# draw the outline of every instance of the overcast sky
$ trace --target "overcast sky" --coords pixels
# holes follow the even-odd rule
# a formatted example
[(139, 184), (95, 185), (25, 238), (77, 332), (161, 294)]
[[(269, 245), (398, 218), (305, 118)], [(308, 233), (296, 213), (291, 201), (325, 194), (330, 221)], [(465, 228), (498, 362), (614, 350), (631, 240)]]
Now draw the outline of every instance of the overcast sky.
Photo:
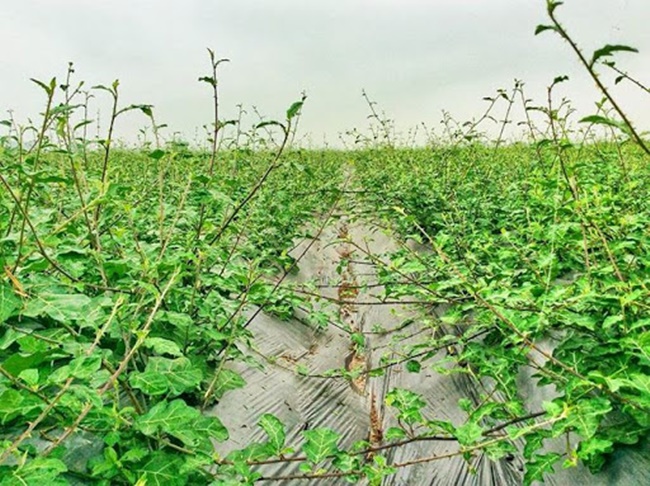
[[(0, 118), (11, 108), (22, 121), (43, 107), (43, 95), (28, 78), (63, 77), (68, 61), (74, 61), (79, 78), (92, 85), (120, 79), (123, 103), (153, 103), (158, 121), (169, 125), (168, 134), (178, 131), (193, 140), (197, 128), (211, 121), (210, 87), (196, 81), (209, 70), (206, 47), (214, 47), (218, 56), (232, 59), (220, 71), (220, 86), (224, 119), (234, 116), (237, 103), (248, 109), (255, 105), (265, 116), (281, 118), (287, 106), (305, 90), (309, 96), (301, 123), (301, 134), (310, 134), (313, 144), (336, 143), (338, 134), (355, 127), (365, 128), (368, 110), (360, 94), (363, 88), (404, 131), (423, 122), (432, 127), (438, 126), (443, 108), (463, 121), (479, 114), (486, 103), (480, 100), (500, 88), (511, 88), (514, 78), (525, 80), (528, 97), (544, 102), (544, 87), (557, 75), (568, 74), (571, 78), (559, 94), (570, 96), (582, 114), (590, 115), (599, 96), (567, 45), (553, 34), (533, 35), (536, 24), (545, 23), (545, 0), (39, 0), (2, 0), (0, 8)], [(650, 84), (650, 0), (567, 0), (557, 14), (588, 54), (605, 43), (634, 45), (641, 53), (618, 55), (618, 64)], [(641, 129), (650, 129), (650, 98), (626, 84), (615, 91)], [(131, 114), (120, 123), (120, 135), (131, 140), (144, 119)]]

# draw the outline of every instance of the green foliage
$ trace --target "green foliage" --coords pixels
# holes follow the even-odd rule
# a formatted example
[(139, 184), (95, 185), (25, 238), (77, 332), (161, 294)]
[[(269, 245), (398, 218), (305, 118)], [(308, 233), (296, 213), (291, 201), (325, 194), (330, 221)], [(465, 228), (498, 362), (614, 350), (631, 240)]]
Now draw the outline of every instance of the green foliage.
[[(555, 463), (564, 459), (573, 466), (579, 459), (595, 471), (604, 464), (607, 455), (619, 444), (634, 443), (648, 432), (648, 379), (650, 362), (647, 358), (648, 308), (649, 261), (642, 256), (650, 244), (646, 230), (650, 213), (637, 196), (650, 192), (650, 173), (644, 156), (637, 149), (606, 142), (592, 144), (562, 149), (579, 186), (580, 200), (574, 201), (558, 166), (547, 163), (554, 154), (550, 146), (535, 155), (533, 147), (520, 145), (499, 148), (470, 144), (452, 150), (443, 146), (426, 151), (406, 150), (391, 154), (389, 159), (381, 151), (364, 151), (355, 156), (355, 170), (365, 189), (366, 202), (381, 219), (380, 225), (393, 227), (404, 239), (419, 239), (433, 251), (424, 254), (402, 249), (391, 256), (392, 266), (380, 271), (381, 281), (386, 284), (385, 300), (413, 294), (430, 303), (447, 305), (435, 338), (413, 346), (419, 353), (442, 348), (449, 342), (456, 342), (452, 371), (490, 379), (495, 389), (479, 408), (469, 399), (458, 404), (469, 414), (469, 421), (459, 427), (442, 426), (465, 448), (481, 447), (494, 457), (502, 457), (506, 450), (490, 449), (489, 428), (514, 416), (525, 416), (526, 403), (518, 396), (518, 375), (536, 359), (531, 351), (540, 352), (536, 343), (552, 338), (553, 350), (536, 366), (541, 385), (554, 384), (560, 396), (546, 406), (542, 429), (533, 421), (522, 427), (508, 428), (512, 438), (528, 437), (526, 482), (536, 481), (552, 471)], [(408, 424), (426, 425), (423, 400), (413, 393), (395, 389), (387, 395), (387, 404), (398, 407), (397, 418)], [(560, 436), (575, 432), (581, 440), (568, 458), (561, 454), (543, 454), (544, 439)], [(403, 280), (407, 274), (415, 277), (409, 285), (391, 286), (390, 281)], [(407, 362), (406, 369), (416, 372), (423, 363)], [(622, 166), (613, 155), (621, 149), (626, 165)]]
[(407, 390), (399, 389), (393, 389), (386, 395), (386, 405), (395, 407), (398, 411), (398, 419), (402, 420), (407, 424), (412, 424), (422, 422), (423, 418), (420, 410), (425, 407), (426, 403), (418, 394)]
[[(241, 130), (240, 121), (218, 119), (217, 66), (224, 61), (209, 50), (212, 74), (198, 79), (213, 88), (215, 111), (210, 153), (176, 140), (161, 145), (152, 104), (119, 105), (119, 81), (90, 88), (107, 93), (113, 102), (108, 133), (95, 141), (87, 138), (81, 86), (72, 92), (69, 77), (63, 85), (31, 79), (47, 96), (40, 125), (17, 127), (13, 121), (0, 122), (10, 135), (0, 138), (0, 263), (4, 275), (0, 284), (0, 485), (63, 484), (80, 478), (86, 483), (123, 485), (252, 484), (261, 479), (264, 465), (292, 462), (300, 469), (295, 479), (364, 481), (377, 486), (399, 468), (440, 459), (429, 457), (394, 463), (389, 450), (419, 441), (450, 440), (467, 462), (479, 451), (494, 461), (521, 452), (525, 463), (524, 484), (542, 481), (562, 462), (568, 468), (581, 461), (595, 473), (621, 444), (635, 444), (650, 433), (650, 233), (650, 172), (646, 145), (592, 69), (617, 53), (638, 51), (626, 45), (605, 45), (586, 59), (553, 14), (563, 2), (547, 0), (551, 24), (537, 26), (535, 35), (552, 30), (570, 43), (618, 116), (613, 119), (605, 101), (597, 104), (598, 112), (580, 120), (583, 132), (574, 132), (565, 114), (566, 106), (553, 107), (552, 88), (569, 77), (556, 76), (548, 90), (548, 107), (524, 106), (532, 141), (507, 144), (502, 137), (489, 144), (473, 122), (455, 127), (448, 117), (444, 121), (449, 139), (422, 149), (396, 149), (393, 122), (377, 112), (368, 96), (372, 137), (355, 136), (369, 148), (350, 152), (287, 150), (306, 97), (288, 106), (285, 122), (261, 121), (248, 136), (251, 145), (217, 152), (226, 130)], [(345, 192), (347, 210), (391, 231), (401, 243), (399, 250), (375, 259), (384, 302), (414, 296), (424, 309), (443, 309), (430, 324), (432, 332), (414, 335), (397, 363), (415, 375), (425, 370), (475, 380), (481, 390), (456, 404), (467, 420), (453, 424), (414, 391), (395, 387), (380, 398), (395, 423), (385, 430), (373, 407), (370, 434), (352, 445), (342, 432), (322, 427), (292, 430), (275, 415), (261, 411), (257, 431), (263, 438), (220, 457), (214, 444), (230, 440), (225, 419), (210, 412), (211, 406), (247, 384), (237, 366), (252, 361), (245, 351), (251, 343), (250, 314), (255, 308), (286, 321), (297, 308), (308, 309), (318, 332), (330, 324), (330, 316), (305, 297), (278, 283), (301, 264), (289, 253), (317, 219), (340, 203), (343, 179), (355, 190)], [(121, 114), (140, 111), (152, 123), (157, 142), (138, 149), (116, 149), (112, 126)], [(537, 386), (552, 385), (557, 395), (534, 411), (517, 388), (522, 373), (533, 370)], [(355, 354), (364, 352), (369, 342), (362, 330), (352, 330), (348, 335)], [(261, 139), (256, 129), (277, 127), (284, 137), (279, 145)], [(566, 439), (567, 451), (549, 453), (544, 442)], [(83, 461), (72, 460), (84, 440), (93, 445)], [(545, 115), (546, 129), (533, 126), (529, 112)], [(513, 103), (513, 97), (501, 89), (491, 102)], [(389, 362), (368, 374), (376, 378), (396, 362)], [(308, 377), (310, 368), (298, 362), (295, 372)], [(406, 242), (424, 245), (425, 251), (413, 251)], [(24, 133), (34, 134), (34, 144), (24, 144)]]
[[(229, 476), (229, 465), (218, 468), (214, 444), (230, 437), (221, 420), (206, 411), (227, 393), (245, 385), (244, 379), (228, 363), (242, 359), (242, 350), (251, 338), (246, 311), (253, 304), (287, 319), (296, 306), (310, 304), (275, 282), (293, 263), (287, 253), (315, 215), (329, 209), (337, 194), (318, 190), (339, 184), (342, 168), (334, 153), (322, 153), (313, 164), (302, 152), (286, 153), (286, 163), (277, 153), (244, 151), (222, 152), (212, 174), (207, 171), (210, 155), (177, 142), (154, 150), (114, 149), (110, 132), (94, 152), (89, 141), (79, 139), (86, 123), (72, 122), (82, 106), (69, 102), (56, 105), (56, 96), (66, 96), (54, 80), (49, 84), (37, 82), (48, 97), (40, 152), (24, 157), (25, 148), (2, 142), (2, 181), (6, 190), (0, 191), (0, 259), (5, 277), (0, 282), (0, 421), (4, 430), (0, 449), (3, 484), (66, 484), (70, 478), (83, 477), (87, 484), (208, 484), (214, 476), (255, 478), (255, 474), (244, 462)], [(267, 445), (253, 446), (239, 457), (268, 457), (289, 452), (284, 425), (272, 415), (264, 415), (259, 423), (270, 439)], [(115, 103), (114, 118), (127, 111), (137, 110), (154, 120), (151, 105), (118, 106), (118, 82), (95, 88), (110, 93)], [(94, 453), (82, 462), (76, 461), (78, 440), (90, 433)], [(303, 100), (289, 107), (288, 119), (298, 116)], [(34, 446), (29, 437), (42, 435), (47, 438)], [(314, 436), (314, 453), (321, 454)], [(23, 435), (30, 423), (33, 431)]]

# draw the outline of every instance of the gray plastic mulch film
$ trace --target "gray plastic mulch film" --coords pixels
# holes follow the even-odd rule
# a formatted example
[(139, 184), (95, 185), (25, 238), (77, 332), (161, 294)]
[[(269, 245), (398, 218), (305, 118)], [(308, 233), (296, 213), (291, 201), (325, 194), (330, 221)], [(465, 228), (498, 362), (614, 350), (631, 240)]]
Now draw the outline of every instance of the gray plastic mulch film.
[[(329, 427), (341, 435), (340, 447), (346, 447), (360, 440), (368, 440), (372, 431), (371, 416), (379, 417), (384, 431), (397, 423), (384, 405), (384, 397), (392, 388), (400, 387), (421, 394), (427, 403), (427, 416), (461, 425), (467, 419), (458, 406), (459, 399), (478, 400), (481, 386), (468, 375), (441, 375), (426, 367), (419, 373), (410, 373), (398, 366), (389, 368), (383, 376), (367, 378), (363, 383), (352, 383), (341, 378), (316, 378), (301, 376), (295, 370), (299, 364), (314, 375), (343, 367), (350, 358), (350, 336), (333, 326), (317, 331), (299, 320), (279, 321), (260, 312), (250, 325), (254, 338), (253, 349), (248, 351), (263, 365), (255, 368), (242, 363), (231, 366), (247, 380), (244, 388), (228, 392), (211, 412), (219, 416), (230, 431), (230, 440), (217, 446), (221, 455), (265, 439), (264, 433), (256, 424), (263, 413), (272, 413), (286, 425), (288, 444), (299, 445), (302, 441), (301, 432), (308, 428)], [(355, 242), (368, 248), (373, 255), (381, 256), (398, 248), (389, 236), (368, 225), (347, 223), (343, 219), (325, 230), (316, 242), (305, 242), (293, 251), (297, 256), (311, 243), (299, 264), (300, 272), (291, 278), (294, 283), (315, 282), (323, 286), (321, 294), (326, 297), (337, 298), (337, 289), (327, 285), (347, 278), (356, 283), (373, 280), (374, 266), (345, 243), (336, 243), (342, 233)], [(401, 468), (383, 481), (385, 485), (522, 485), (524, 470), (522, 458), (514, 456), (495, 462), (478, 453), (472, 460), (473, 473), (461, 456)], [(618, 450), (600, 473), (594, 475), (582, 466), (563, 470), (558, 464), (555, 474), (546, 476), (545, 485), (650, 485), (650, 447), (646, 445)], [(397, 346), (407, 346), (411, 335), (421, 339), (421, 332), (432, 332), (416, 326), (423, 311), (415, 305), (351, 305), (339, 310), (341, 319), (352, 328), (366, 333), (378, 322), (384, 328), (396, 328), (410, 316), (414, 320)], [(450, 454), (458, 447), (453, 441), (429, 441), (413, 443), (386, 451), (388, 463), (401, 463), (421, 457)], [(377, 366), (381, 357), (399, 351), (386, 335), (367, 333), (365, 347), (370, 350), (363, 358), (371, 368)], [(539, 410), (542, 401), (553, 397), (553, 389), (537, 387), (529, 374), (522, 370), (519, 387), (531, 410)], [(300, 474), (298, 461), (259, 466), (258, 471), (265, 477), (280, 477)], [(261, 484), (349, 484), (340, 478), (303, 480), (289, 479)], [(335, 271), (342, 258), (347, 258), (354, 255), (341, 276)], [(371, 301), (373, 292), (363, 291), (355, 297), (359, 303)], [(563, 443), (545, 444), (550, 450), (563, 447)], [(442, 350), (439, 359), (446, 357), (447, 350)]]

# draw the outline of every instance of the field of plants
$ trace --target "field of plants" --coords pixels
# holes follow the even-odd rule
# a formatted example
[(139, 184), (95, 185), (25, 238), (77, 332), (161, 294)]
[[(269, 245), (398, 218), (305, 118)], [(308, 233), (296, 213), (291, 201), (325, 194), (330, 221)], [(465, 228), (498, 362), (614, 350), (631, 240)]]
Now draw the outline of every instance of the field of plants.
[[(199, 79), (211, 89), (216, 114), (205, 148), (162, 136), (151, 105), (121, 105), (118, 82), (89, 89), (77, 80), (71, 64), (65, 80), (33, 80), (44, 101), (40, 120), (22, 126), (12, 116), (1, 122), (0, 166), (0, 485), (228, 485), (261, 483), (356, 484), (644, 484), (650, 481), (650, 158), (648, 144), (612, 98), (597, 70), (615, 70), (616, 80), (648, 94), (644, 85), (617, 67), (611, 56), (634, 48), (611, 44), (586, 57), (555, 18), (558, 2), (548, 2), (550, 24), (537, 27), (537, 33), (553, 30), (573, 47), (604, 96), (597, 113), (576, 115), (567, 100), (555, 99), (554, 87), (569, 80), (555, 77), (539, 105), (527, 97), (521, 82), (488, 98), (485, 114), (464, 124), (446, 116), (441, 131), (420, 148), (401, 143), (390, 122), (367, 96), (370, 127), (349, 134), (353, 150), (310, 150), (291, 145), (307, 97), (293, 103), (278, 121), (262, 121), (251, 129), (219, 117), (217, 72), (220, 62), (210, 50), (211, 73)], [(134, 149), (114, 139), (114, 129), (126, 112), (140, 112), (151, 127), (151, 140)], [(89, 92), (113, 102), (107, 130), (100, 140), (90, 135)], [(504, 135), (515, 125), (523, 134), (514, 141)]]

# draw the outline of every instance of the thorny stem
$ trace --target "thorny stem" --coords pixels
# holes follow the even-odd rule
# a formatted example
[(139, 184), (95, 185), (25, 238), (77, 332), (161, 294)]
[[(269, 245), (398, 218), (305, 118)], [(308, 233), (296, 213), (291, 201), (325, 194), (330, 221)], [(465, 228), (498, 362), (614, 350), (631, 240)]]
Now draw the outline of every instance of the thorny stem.
[(650, 94), (650, 88), (628, 74), (628, 73), (621, 70), (612, 62), (605, 62), (604, 64), (611, 69), (617, 73), (618, 73), (621, 79), (625, 79), (633, 83), (639, 88), (648, 94)]
[(510, 121), (510, 115), (515, 101), (515, 97), (516, 93), (520, 90), (521, 84), (520, 80), (515, 80), (515, 84), (511, 94), (508, 96), (502, 93), (502, 95), (508, 103), (507, 107), (506, 112), (502, 121), (500, 130), (495, 146), (495, 150), (500, 146), (503, 141), (505, 132), (507, 126)]
[[(103, 88), (111, 94), (113, 100), (107, 137), (103, 144), (104, 150), (104, 156), (102, 164), (101, 181), (102, 191), (106, 191), (106, 186), (108, 173), (108, 169), (113, 133), (116, 119), (118, 115), (118, 88), (119, 84), (118, 80), (115, 80), (112, 85), (112, 89)], [(96, 205), (94, 216), (94, 224), (96, 231), (99, 231), (99, 223), (102, 206), (101, 202)]]
[[(36, 144), (36, 150), (33, 170), (37, 171), (40, 157), (45, 140), (47, 129), (51, 122), (51, 113), (54, 96), (54, 91), (55, 79), (53, 79), (51, 85), (48, 95), (46, 107), (43, 116), (43, 120)], [(24, 205), (21, 206), (22, 198), (17, 199), (14, 197), (18, 210), (22, 213), (23, 217), (19, 239), (18, 248), (16, 252), (17, 256), (13, 271), (15, 273), (21, 261), (21, 250), (24, 243), (25, 231), (27, 223), (26, 215), (29, 213), (29, 206), (35, 183), (33, 179), (29, 185), (25, 198)], [(3, 179), (3, 182), (7, 188), (9, 187)]]
[(650, 149), (638, 133), (625, 113), (602, 82), (591, 64), (586, 58), (576, 43), (569, 35), (567, 31), (557, 19), (555, 15), (556, 2), (548, 1), (547, 12), (556, 30), (564, 40), (568, 43), (592, 78), (594, 82), (616, 111), (630, 131), (631, 134), (634, 139), (647, 155), (650, 155)]
[[(563, 147), (557, 147), (557, 156), (559, 161), (562, 174), (571, 192), (573, 199), (577, 202), (580, 198), (577, 188), (568, 173), (567, 162), (564, 156)], [(547, 89), (547, 105), (549, 121), (553, 137), (556, 142), (559, 142), (559, 137), (556, 126), (557, 116), (553, 109), (553, 103), (552, 105), (553, 98), (552, 93), (557, 81), (554, 81)]]
[(211, 84), (213, 91), (214, 120), (214, 124), (212, 136), (211, 153), (209, 172), (210, 177), (212, 177), (214, 172), (214, 167), (216, 160), (218, 136), (220, 130), (219, 119), (219, 108), (218, 85), (217, 70), (219, 65), (224, 62), (229, 62), (229, 59), (216, 59), (214, 51), (211, 49), (207, 49), (210, 57), (212, 72)]

